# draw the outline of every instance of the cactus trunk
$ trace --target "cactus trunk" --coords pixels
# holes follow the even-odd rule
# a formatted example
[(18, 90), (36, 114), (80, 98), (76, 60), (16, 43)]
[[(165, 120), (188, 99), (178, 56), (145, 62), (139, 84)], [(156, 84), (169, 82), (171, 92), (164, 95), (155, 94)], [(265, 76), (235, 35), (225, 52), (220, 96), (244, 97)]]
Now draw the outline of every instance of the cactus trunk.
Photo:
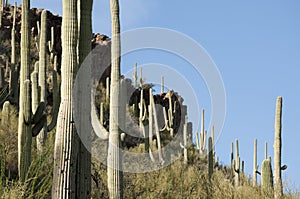
[(264, 160), (262, 164), (261, 178), (261, 182), (263, 190), (267, 192), (272, 191), (273, 187), (273, 177), (271, 163), (271, 159), (269, 156), (269, 158)]
[(30, 99), (30, 69), (29, 60), (30, 60), (29, 56), (30, 42), (29, 23), (30, 19), (29, 18), (30, 0), (22, 0), (22, 19), (21, 32), (22, 30), (21, 39), (21, 69), (20, 84), (20, 88), (21, 94), (19, 100), (19, 111), (18, 134), (18, 164), (19, 178), (21, 182), (24, 182), (31, 160), (31, 142), (32, 136), (31, 127), (31, 123), (30, 116), (31, 118)]
[(213, 174), (213, 167), (214, 165), (213, 160), (214, 162), (213, 157), (213, 144), (212, 137), (209, 137), (208, 142), (208, 175), (210, 180)]
[[(43, 103), (47, 104), (46, 99), (46, 54), (47, 26), (47, 11), (43, 9), (41, 16), (40, 38), (39, 45), (39, 63), (38, 82), (40, 90), (40, 102), (45, 102)], [(37, 147), (38, 151), (42, 151), (44, 145), (46, 140), (47, 134), (47, 124), (46, 122), (43, 128), (39, 134), (36, 139), (37, 141)], [(43, 111), (46, 112), (46, 109)]]
[(110, 104), (110, 115), (109, 122), (110, 120), (109, 131), (109, 141), (107, 161), (108, 167), (107, 171), (108, 177), (108, 186), (109, 194), (110, 198), (116, 199), (123, 198), (122, 169), (122, 157), (120, 153), (120, 142), (119, 119), (118, 111), (119, 105), (119, 97), (120, 65), (120, 31), (119, 8), (119, 0), (110, 0), (110, 6), (112, 22), (112, 36), (111, 59), (112, 63), (111, 68)]
[[(78, 150), (79, 150), (78, 157), (78, 166), (79, 174), (78, 172), (77, 191), (77, 197), (85, 199), (91, 198), (91, 146), (90, 141), (88, 138), (90, 132), (85, 132), (83, 131), (90, 128), (86, 128), (86, 122), (81, 123), (87, 116), (84, 114), (79, 114), (80, 124), (77, 130), (80, 135)], [(90, 67), (86, 67), (86, 65), (91, 63), (91, 57), (87, 55), (91, 52), (92, 20), (92, 10), (93, 0), (86, 0), (84, 3), (80, 0), (80, 14), (79, 45), (78, 55), (79, 59), (79, 65), (86, 59), (85, 63), (82, 67), (89, 69), (87, 72), (85, 68), (87, 77), (91, 77), (91, 72)], [(78, 95), (79, 101), (80, 110), (91, 110), (91, 104), (86, 102), (87, 96)], [(84, 85), (87, 81), (82, 76), (82, 80), (79, 79), (80, 84), (79, 87)], [(89, 96), (91, 96), (89, 92), (88, 98), (90, 99), (87, 101), (91, 101)], [(84, 87), (79, 90), (82, 90), (86, 87)]]
[(275, 125), (274, 145), (274, 198), (276, 199), (278, 199), (282, 198), (283, 194), (282, 186), (281, 171), (281, 149), (282, 145), (281, 140), (281, 126), (282, 120), (281, 122), (282, 114), (282, 98), (281, 96), (277, 98), (276, 108)]
[(188, 126), (187, 122), (188, 124), (187, 120), (188, 120), (187, 116), (185, 116), (185, 122), (183, 128), (183, 143), (184, 159), (184, 164), (188, 164), (188, 153), (187, 149), (188, 145)]
[(257, 139), (255, 139), (254, 142), (254, 149), (253, 164), (253, 174), (252, 179), (253, 177), (253, 183), (252, 181), (253, 186), (257, 186), (257, 173), (256, 173), (258, 169), (257, 162)]
[(77, 51), (78, 31), (77, 0), (63, 0), (63, 10), (62, 31), (62, 58), (61, 73), (62, 77), (61, 86), (61, 101), (56, 132), (54, 155), (54, 170), (53, 175), (52, 198), (81, 198), (76, 196), (77, 190), (76, 184), (77, 170), (78, 172), (76, 158), (78, 151), (78, 137), (73, 120), (72, 100), (73, 84), (78, 67), (77, 62)]

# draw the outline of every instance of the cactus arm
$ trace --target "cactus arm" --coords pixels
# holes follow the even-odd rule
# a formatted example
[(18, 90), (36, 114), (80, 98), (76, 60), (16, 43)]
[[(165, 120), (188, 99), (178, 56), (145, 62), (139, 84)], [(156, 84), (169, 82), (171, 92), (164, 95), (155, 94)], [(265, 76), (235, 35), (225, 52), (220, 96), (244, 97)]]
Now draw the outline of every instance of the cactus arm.
[(170, 129), (168, 122), (166, 111), (166, 109), (167, 108), (163, 107), (163, 113), (165, 125), (164, 125), (163, 129), (160, 130), (161, 132), (165, 130), (169, 131)]
[(32, 113), (35, 113), (38, 107), (39, 103), (39, 94), (38, 77), (38, 72), (35, 71), (31, 73), (32, 90), (31, 94), (32, 96)]
[(33, 115), (32, 120), (31, 118), (32, 124), (37, 124), (40, 119), (44, 114), (44, 110), (46, 107), (45, 103), (44, 102), (40, 102), (38, 105), (38, 107), (36, 109), (35, 113)]
[(38, 135), (41, 131), (44, 126), (47, 122), (47, 117), (44, 113), (41, 118), (40, 116), (40, 118), (38, 122), (35, 122), (37, 123), (33, 126), (32, 131), (32, 137), (34, 137), (38, 136)]
[(60, 93), (58, 85), (57, 75), (57, 71), (53, 70), (52, 72), (53, 92), (53, 101), (52, 114), (51, 114), (52, 116), (50, 124), (47, 126), (47, 130), (48, 132), (52, 131), (55, 127), (57, 123), (57, 119), (58, 115), (60, 100)]
[(200, 133), (196, 132), (196, 149), (200, 150), (199, 143), (199, 134)]

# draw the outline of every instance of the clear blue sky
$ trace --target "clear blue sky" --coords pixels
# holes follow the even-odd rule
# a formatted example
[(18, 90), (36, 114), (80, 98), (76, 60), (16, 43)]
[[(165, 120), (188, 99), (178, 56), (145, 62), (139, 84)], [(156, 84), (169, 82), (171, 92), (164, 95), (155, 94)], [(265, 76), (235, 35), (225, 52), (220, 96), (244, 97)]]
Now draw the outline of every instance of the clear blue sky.
[[(300, 173), (298, 169), (300, 162), (297, 154), (300, 150), (299, 140), (300, 134), (299, 118), (300, 114), (300, 61), (300, 2), (296, 0), (289, 0), (285, 1), (273, 0), (260, 1), (256, 0), (248, 1), (202, 1), (198, 0), (182, 1), (177, 0), (169, 1), (153, 0), (149, 1), (132, 0), (128, 1), (121, 1), (121, 17), (122, 31), (138, 28), (149, 27), (159, 27), (172, 29), (185, 34), (192, 38), (205, 48), (220, 70), (225, 86), (227, 98), (227, 112), (225, 124), (220, 138), (217, 143), (216, 148), (217, 153), (224, 164), (230, 164), (230, 143), (238, 137), (240, 144), (240, 156), (246, 162), (245, 167), (247, 173), (252, 173), (253, 142), (254, 138), (258, 138), (258, 162), (260, 166), (263, 158), (263, 147), (266, 140), (269, 144), (269, 154), (273, 157), (274, 121), (276, 97), (280, 95), (283, 96), (283, 127), (282, 131), (283, 145), (283, 152), (282, 156), (283, 164), (288, 164), (288, 169), (283, 172), (283, 178), (293, 182), (298, 190), (300, 183)], [(143, 64), (152, 63), (159, 63), (174, 66), (178, 71), (185, 63), (181, 60), (169, 60), (170, 56), (165, 53), (146, 52), (138, 52), (136, 58), (132, 55), (124, 58), (122, 68), (129, 68), (136, 62)], [(94, 0), (93, 31), (110, 35), (110, 23), (109, 0)], [(198, 93), (200, 107), (204, 107), (207, 111), (206, 125), (208, 125), (210, 114), (210, 98), (202, 80), (194, 80), (191, 73), (191, 82), (194, 87), (200, 86), (204, 93)], [(61, 1), (32, 0), (32, 6), (48, 9), (55, 13), (61, 14)]]

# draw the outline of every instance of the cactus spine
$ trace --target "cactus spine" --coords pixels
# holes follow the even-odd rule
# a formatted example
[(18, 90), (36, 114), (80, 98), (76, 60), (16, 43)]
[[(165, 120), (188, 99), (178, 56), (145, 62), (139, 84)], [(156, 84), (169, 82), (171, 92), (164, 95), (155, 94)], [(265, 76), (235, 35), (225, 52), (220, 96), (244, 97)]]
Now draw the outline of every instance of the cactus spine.
[(253, 186), (257, 186), (257, 173), (258, 169), (257, 160), (257, 139), (255, 139), (254, 142), (254, 149), (253, 164), (253, 171), (252, 175), (253, 173), (252, 179), (253, 177)]
[(280, 95), (277, 99), (276, 107), (275, 124), (274, 146), (274, 193), (275, 191), (274, 198), (277, 199), (282, 198), (283, 194), (282, 186), (281, 171), (281, 149), (282, 145), (281, 138), (281, 131), (282, 125), (281, 127), (282, 121), (281, 122), (282, 116), (282, 98)]
[(123, 198), (122, 167), (122, 157), (120, 153), (120, 142), (119, 119), (118, 111), (119, 101), (119, 97), (120, 65), (121, 58), (120, 57), (120, 30), (119, 7), (119, 0), (110, 0), (110, 7), (112, 22), (112, 35), (111, 58), (112, 63), (111, 68), (111, 87), (110, 91), (111, 95), (110, 100), (110, 115), (109, 122), (110, 120), (109, 131), (109, 143), (108, 150), (107, 163), (109, 166), (107, 170), (108, 178), (108, 187), (110, 198), (118, 199)]
[(30, 79), (29, 50), (30, 43), (29, 24), (29, 16), (30, 0), (22, 0), (22, 19), (21, 32), (22, 30), (21, 39), (21, 69), (20, 84), (20, 88), (21, 94), (19, 100), (19, 111), (18, 134), (18, 161), (19, 179), (24, 182), (31, 160), (31, 140), (32, 136), (31, 127), (31, 123), (30, 116), (31, 118), (30, 101), (30, 82), (29, 77)]

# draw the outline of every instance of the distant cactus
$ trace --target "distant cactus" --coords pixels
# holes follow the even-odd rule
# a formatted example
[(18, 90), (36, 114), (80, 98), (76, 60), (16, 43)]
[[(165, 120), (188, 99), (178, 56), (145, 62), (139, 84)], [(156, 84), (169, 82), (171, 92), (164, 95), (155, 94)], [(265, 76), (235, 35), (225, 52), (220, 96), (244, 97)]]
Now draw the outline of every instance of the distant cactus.
[(268, 144), (269, 143), (265, 142), (264, 153), (264, 159), (267, 159), (268, 157)]
[(257, 160), (257, 139), (255, 139), (254, 142), (254, 149), (253, 164), (253, 171), (252, 176), (253, 182), (253, 186), (257, 186), (257, 173), (258, 169)]
[(164, 93), (164, 86), (165, 88), (164, 81), (164, 76), (162, 76), (161, 79), (161, 93)]
[(240, 185), (240, 162), (241, 162), (239, 154), (239, 146), (237, 138), (236, 141), (236, 148), (235, 153), (236, 151), (235, 160), (233, 160), (234, 177), (234, 182), (235, 182), (234, 184), (236, 187)]
[(137, 62), (134, 66), (133, 78), (134, 80), (134, 87), (136, 90), (137, 86), (137, 78), (138, 80), (137, 71)]
[(184, 159), (184, 164), (188, 164), (188, 148), (187, 150), (188, 146), (188, 124), (187, 120), (188, 120), (187, 116), (185, 116), (185, 121), (183, 129), (183, 143)]
[(213, 154), (213, 146), (212, 137), (209, 137), (208, 140), (208, 173), (209, 179), (211, 179), (213, 174), (214, 161)]
[(204, 122), (204, 117), (205, 119), (204, 113), (204, 109), (202, 109), (201, 114), (201, 128), (199, 140), (199, 146), (200, 154), (202, 154), (206, 155), (207, 151), (206, 153), (207, 150), (206, 149), (206, 140), (207, 132), (205, 131)]
[(262, 163), (261, 178), (261, 182), (263, 190), (268, 191), (274, 190), (273, 189), (273, 178), (271, 162), (271, 158), (269, 156), (269, 158), (264, 160)]
[(282, 186), (281, 169), (281, 153), (282, 143), (281, 138), (282, 120), (281, 122), (282, 116), (282, 98), (280, 95), (277, 99), (276, 107), (275, 124), (274, 146), (274, 197), (275, 199), (279, 199), (282, 198), (283, 194)]
[(13, 16), (13, 24), (11, 32), (11, 62), (9, 80), (9, 91), (11, 98), (12, 103), (17, 104), (18, 102), (19, 93), (18, 92), (18, 85), (19, 71), (17, 67), (16, 60), (16, 43), (15, 39), (16, 35), (16, 28), (15, 30), (16, 22), (16, 16), (17, 8), (17, 4), (15, 1), (14, 5)]

